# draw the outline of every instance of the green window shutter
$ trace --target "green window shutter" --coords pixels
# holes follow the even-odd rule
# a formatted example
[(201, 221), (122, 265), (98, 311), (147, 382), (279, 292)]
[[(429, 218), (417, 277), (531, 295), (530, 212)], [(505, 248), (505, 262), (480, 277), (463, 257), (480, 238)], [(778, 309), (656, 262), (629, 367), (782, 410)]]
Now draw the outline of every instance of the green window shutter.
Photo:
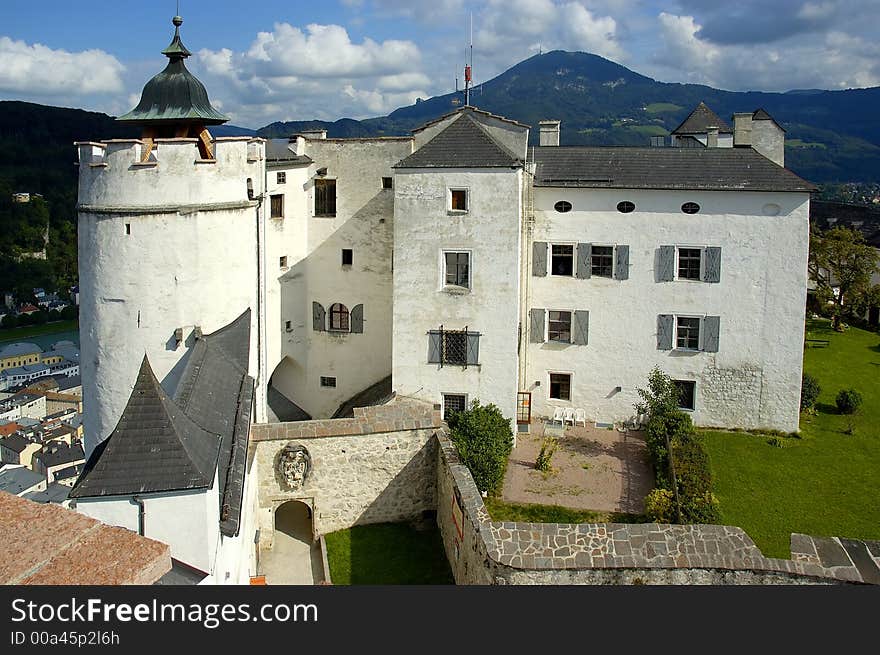
[(363, 304), (358, 304), (352, 308), (350, 315), (350, 333), (363, 333)]
[(674, 281), (675, 246), (661, 246), (659, 249), (659, 258), (657, 276), (657, 281)]
[(530, 336), (530, 341), (533, 343), (544, 343), (544, 333), (545, 309), (536, 309), (534, 308), (530, 310), (531, 323)]
[(673, 327), (674, 319), (673, 315), (658, 315), (657, 330), (657, 350), (672, 350), (673, 346)]
[(629, 268), (629, 245), (618, 245), (615, 249), (615, 258), (614, 277), (619, 280), (627, 280), (629, 276), (628, 270)]
[(466, 360), (468, 365), (475, 365), (479, 364), (479, 344), (480, 334), (475, 332), (468, 332), (467, 337)]
[(576, 345), (588, 345), (589, 321), (589, 311), (576, 310), (573, 315), (574, 320), (572, 330), (573, 343)]
[(591, 244), (587, 243), (577, 243), (577, 260), (576, 277), (582, 279), (587, 279), (591, 277)]
[(721, 247), (710, 247), (705, 249), (705, 262), (704, 281), (711, 283), (719, 283), (721, 272)]
[(313, 302), (313, 331), (325, 331), (325, 327), (326, 323), (325, 319), (326, 313), (322, 305), (316, 302)]
[(428, 333), (429, 337), (428, 358), (428, 363), (440, 363), (441, 359), (441, 331), (431, 331)]
[(719, 348), (720, 317), (716, 316), (707, 316), (702, 320), (703, 342), (703, 350), (707, 352), (718, 352)]
[(547, 275), (547, 256), (548, 246), (547, 242), (533, 242), (533, 276), (543, 277)]

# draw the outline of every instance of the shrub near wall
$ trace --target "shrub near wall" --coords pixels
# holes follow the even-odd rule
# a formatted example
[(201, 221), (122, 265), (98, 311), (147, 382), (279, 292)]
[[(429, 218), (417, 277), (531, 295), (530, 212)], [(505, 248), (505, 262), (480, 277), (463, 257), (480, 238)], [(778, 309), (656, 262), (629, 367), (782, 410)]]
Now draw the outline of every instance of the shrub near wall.
[(513, 436), (510, 420), (506, 419), (494, 404), (481, 405), (475, 399), (468, 410), (454, 413), (449, 419), (450, 437), (455, 446), (462, 463), (469, 469), (479, 490), (491, 494), (497, 493), (502, 485), (508, 461), (513, 445)]

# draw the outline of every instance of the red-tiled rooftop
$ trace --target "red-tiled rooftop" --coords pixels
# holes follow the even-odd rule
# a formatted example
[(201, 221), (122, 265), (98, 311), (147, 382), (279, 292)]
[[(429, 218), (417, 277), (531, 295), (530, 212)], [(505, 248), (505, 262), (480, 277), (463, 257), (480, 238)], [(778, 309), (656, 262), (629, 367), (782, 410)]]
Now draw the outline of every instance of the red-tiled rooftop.
[(106, 525), (94, 519), (57, 505), (36, 503), (0, 491), (0, 551), (7, 555), (0, 559), (0, 584), (57, 585), (151, 585), (171, 569), (170, 547), (160, 542), (140, 536), (126, 529)]

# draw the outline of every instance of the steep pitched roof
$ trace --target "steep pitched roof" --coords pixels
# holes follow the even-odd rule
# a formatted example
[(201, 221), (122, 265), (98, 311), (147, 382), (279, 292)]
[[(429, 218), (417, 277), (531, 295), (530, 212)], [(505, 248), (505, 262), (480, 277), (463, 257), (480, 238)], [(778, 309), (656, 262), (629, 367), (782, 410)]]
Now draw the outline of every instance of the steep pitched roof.
[(70, 493), (72, 498), (118, 495), (203, 488), (210, 487), (213, 481), (220, 444), (219, 435), (210, 432), (199, 426), (164, 393), (145, 355), (132, 394), (118, 424), (110, 436), (93, 451), (80, 478)]
[(452, 111), (428, 122), (413, 130), (412, 133), (415, 134), (428, 128), (431, 126), (443, 121), (456, 114), (465, 113), (470, 113), (501, 121), (517, 127), (529, 128), (529, 126), (514, 120), (479, 109), (473, 106), (467, 106)]
[(752, 115), (752, 120), (769, 120), (776, 124), (784, 133), (785, 130), (767, 111), (762, 108), (758, 108)]
[(672, 134), (699, 134), (706, 133), (709, 127), (717, 127), (720, 133), (732, 133), (731, 127), (703, 102), (701, 102), (691, 113), (676, 129), (672, 131)]
[(750, 148), (698, 148), (558, 147), (536, 147), (533, 154), (536, 162), (535, 187), (576, 187), (644, 189), (810, 192), (816, 187), (788, 170), (777, 165)]
[(510, 168), (521, 165), (521, 161), (506, 148), (500, 144), (471, 116), (469, 111), (462, 111), (457, 119), (423, 146), (394, 166), (394, 168)]

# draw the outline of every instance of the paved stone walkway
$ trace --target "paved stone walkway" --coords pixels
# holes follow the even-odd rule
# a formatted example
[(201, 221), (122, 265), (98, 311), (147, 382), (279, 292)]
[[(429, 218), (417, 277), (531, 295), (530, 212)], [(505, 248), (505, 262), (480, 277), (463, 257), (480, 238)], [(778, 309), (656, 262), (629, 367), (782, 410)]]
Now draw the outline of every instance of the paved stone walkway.
[(294, 515), (277, 513), (276, 518), (276, 528), (272, 548), (261, 552), (260, 566), (262, 574), (266, 576), (266, 585), (313, 585), (322, 581), (320, 548), (317, 543), (312, 543), (308, 525), (303, 526)]

